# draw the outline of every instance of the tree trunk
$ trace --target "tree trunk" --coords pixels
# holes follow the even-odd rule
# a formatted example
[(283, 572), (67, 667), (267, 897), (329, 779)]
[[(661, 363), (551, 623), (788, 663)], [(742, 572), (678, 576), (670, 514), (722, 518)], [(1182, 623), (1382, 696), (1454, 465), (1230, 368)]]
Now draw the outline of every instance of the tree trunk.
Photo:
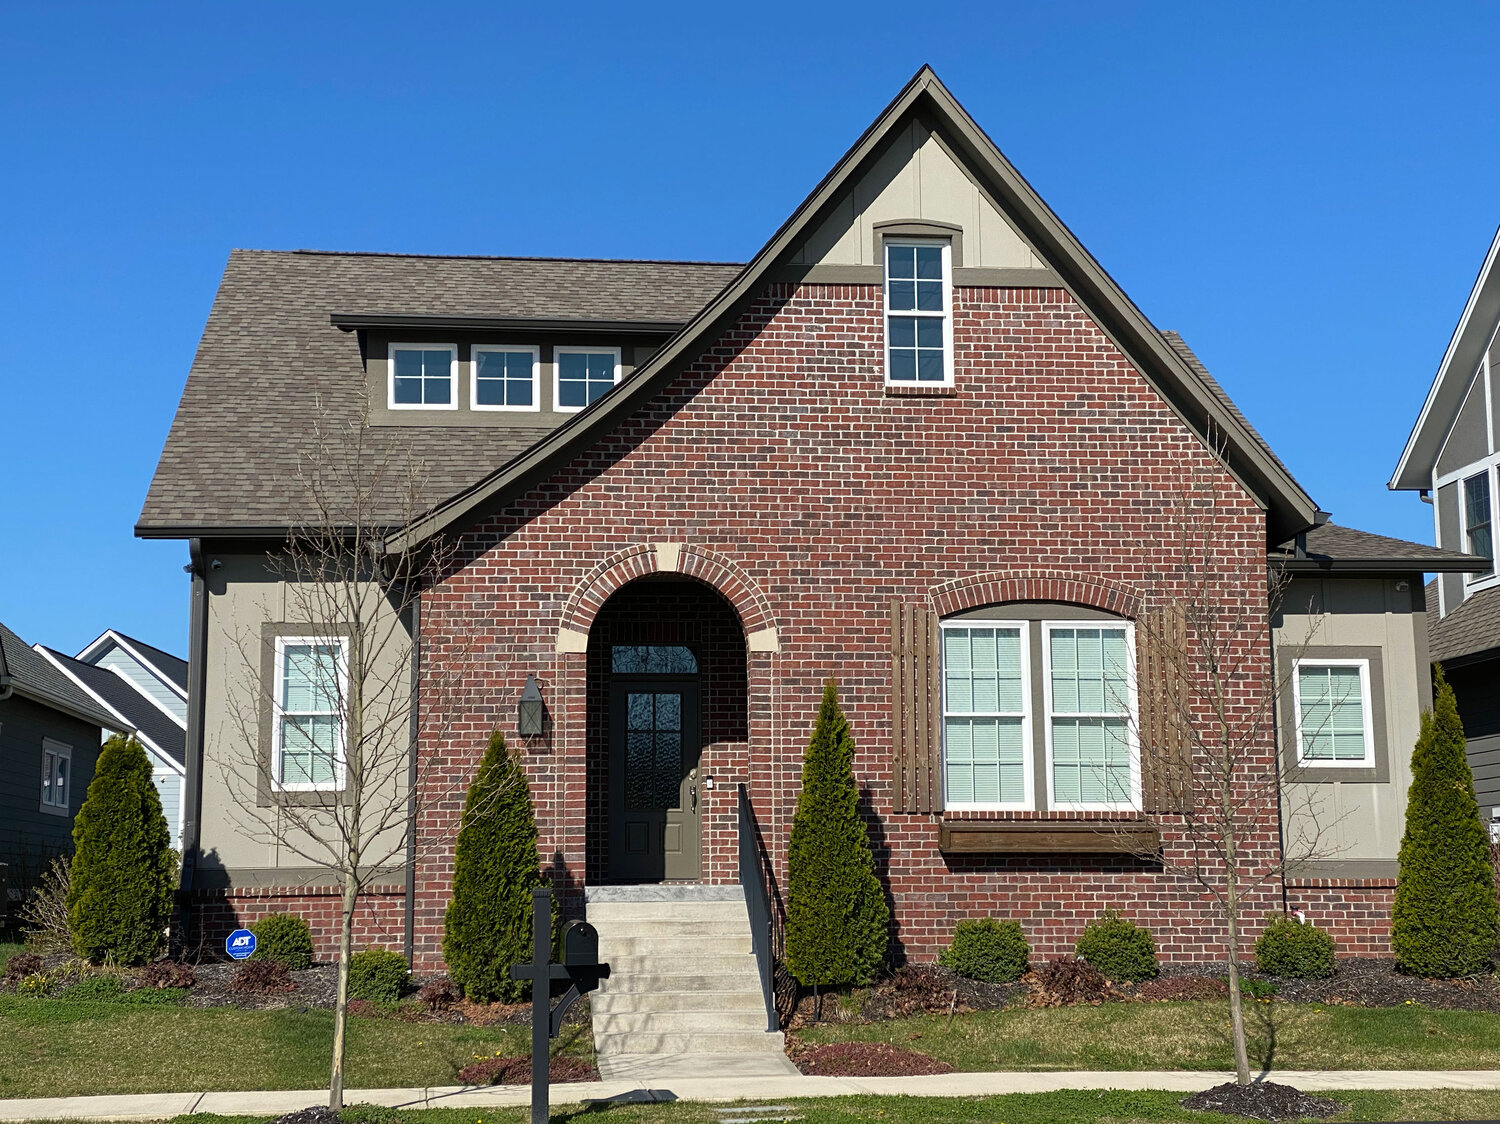
[(342, 899), (334, 1019), (334, 1035), (330, 1075), (329, 1106), (337, 1111), (343, 1108), (345, 1046), (346, 1040), (349, 967), (352, 950), (352, 932), (354, 912), (358, 899), (357, 882), (350, 872), (345, 877)]
[(1232, 837), (1226, 850), (1231, 861), (1228, 868), (1225, 906), (1225, 913), (1227, 924), (1230, 1017), (1234, 1050), (1237, 1082), (1241, 1085), (1248, 1085), (1251, 1081), (1241, 992), (1238, 960), (1239, 948), (1239, 909), (1238, 890), (1233, 863), (1235, 853)]

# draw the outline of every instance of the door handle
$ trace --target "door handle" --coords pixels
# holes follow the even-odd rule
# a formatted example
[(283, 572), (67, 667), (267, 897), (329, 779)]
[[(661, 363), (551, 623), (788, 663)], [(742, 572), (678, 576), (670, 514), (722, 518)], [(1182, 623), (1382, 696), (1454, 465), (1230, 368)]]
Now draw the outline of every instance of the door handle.
[(698, 795), (697, 784), (690, 785), (691, 808), (692, 812), (696, 815), (698, 803)]

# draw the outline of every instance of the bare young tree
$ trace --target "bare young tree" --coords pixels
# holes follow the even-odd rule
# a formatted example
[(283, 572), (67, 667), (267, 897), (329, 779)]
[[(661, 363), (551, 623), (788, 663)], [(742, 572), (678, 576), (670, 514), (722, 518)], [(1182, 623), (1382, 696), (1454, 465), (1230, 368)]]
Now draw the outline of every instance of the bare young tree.
[[(1286, 573), (1254, 563), (1267, 577), (1264, 595), (1248, 577), (1245, 543), (1233, 539), (1229, 494), (1232, 484), (1207, 473), (1188, 472), (1181, 485), (1155, 556), (1166, 546), (1169, 563), (1156, 566), (1161, 591), (1137, 621), (1136, 731), (1145, 806), (1163, 838), (1160, 850), (1140, 855), (1199, 888), (1222, 924), (1223, 953), (1228, 967), (1228, 999), (1237, 1081), (1251, 1082), (1239, 962), (1249, 911), (1264, 908), (1266, 893), (1286, 879), (1288, 866), (1328, 856), (1333, 825), (1316, 795), (1282, 764), (1277, 717), (1293, 704), (1290, 661), (1273, 660), (1268, 622), (1278, 620), (1290, 585)], [(1291, 842), (1271, 836), (1280, 822), (1294, 822), (1297, 834)], [(1290, 646), (1299, 651), (1311, 640), (1315, 623)]]
[[(266, 623), (228, 635), (241, 665), (229, 684), (228, 721), (237, 735), (216, 761), (241, 835), (326, 872), (339, 885), (340, 920), (329, 1104), (342, 1108), (349, 972), (357, 907), (376, 881), (452, 839), (416, 834), (423, 808), (461, 795), (470, 778), (465, 772), (443, 774), (436, 760), (417, 751), (472, 712), (476, 693), (472, 642), (464, 637), (433, 637), (417, 624), (422, 589), (449, 570), (453, 552), (440, 542), (419, 553), (391, 556), (383, 551), (383, 537), (421, 512), (421, 468), (397, 442), (373, 440), (361, 421), (343, 422), (319, 411), (316, 440), (293, 480), (288, 540), (265, 559), (281, 606), (266, 608)], [(442, 662), (423, 660), (415, 637), (441, 642)]]

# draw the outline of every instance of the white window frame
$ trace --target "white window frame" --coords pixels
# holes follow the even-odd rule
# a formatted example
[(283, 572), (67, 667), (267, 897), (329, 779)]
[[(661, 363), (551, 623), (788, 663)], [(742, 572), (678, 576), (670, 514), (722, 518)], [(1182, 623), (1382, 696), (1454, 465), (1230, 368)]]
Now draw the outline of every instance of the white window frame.
[[(882, 285), (884, 382), (886, 387), (907, 388), (934, 388), (954, 386), (954, 369), (952, 277), (952, 241), (944, 238), (900, 237), (891, 236), (883, 239), (881, 247), (881, 267), (884, 278)], [(942, 278), (943, 310), (939, 313), (908, 310), (892, 310), (890, 306), (889, 247), (923, 247), (939, 245), (942, 251)], [(891, 376), (891, 353), (890, 324), (892, 315), (925, 318), (941, 318), (943, 323), (944, 379), (940, 382), (914, 380), (893, 380)]]
[[(541, 391), (540, 364), (540, 350), (539, 346), (515, 345), (474, 345), (470, 347), (471, 357), (468, 365), (470, 374), (470, 410), (478, 411), (539, 412)], [(528, 354), (531, 358), (531, 371), (532, 401), (531, 405), (481, 404), (478, 399), (479, 355), (487, 353), (514, 354)]]
[[(313, 791), (342, 791), (346, 784), (347, 732), (346, 700), (348, 691), (347, 642), (343, 636), (315, 635), (290, 635), (276, 637), (272, 705), (272, 736), (270, 770), (273, 789), (284, 792)], [(328, 782), (283, 782), (282, 777), (283, 720), (288, 715), (283, 706), (285, 651), (288, 646), (337, 645), (336, 666), (338, 678), (338, 703), (337, 714), (339, 725), (334, 764), (334, 778)], [(297, 712), (291, 714), (322, 714), (327, 712)]]
[[(1077, 812), (1096, 811), (1140, 811), (1142, 807), (1142, 770), (1139, 744), (1138, 693), (1134, 623), (1126, 620), (1074, 619), (1041, 621), (1043, 705), (1046, 780), (1049, 811)], [(1055, 796), (1052, 720), (1054, 716), (1051, 677), (1051, 632), (1059, 629), (1103, 629), (1124, 631), (1126, 658), (1125, 676), (1128, 694), (1128, 713), (1110, 712), (1080, 712), (1066, 717), (1124, 718), (1130, 771), (1130, 799), (1126, 802), (1059, 802)]]
[(1470, 526), (1466, 490), (1468, 481), (1478, 476), (1487, 477), (1489, 497), (1492, 565), (1489, 572), (1481, 574), (1465, 574), (1465, 584), (1468, 591), (1475, 592), (1500, 583), (1500, 566), (1492, 560), (1495, 552), (1497, 503), (1496, 488), (1500, 478), (1494, 463), (1462, 472), (1457, 478), (1460, 525), (1460, 540), (1459, 549), (1465, 553), (1469, 552), (1469, 532)]
[[(417, 411), (457, 410), (459, 401), (458, 386), (458, 345), (447, 343), (393, 342), (388, 345), (387, 366), (387, 406), (388, 410)], [(397, 350), (447, 351), (450, 357), (449, 372), (450, 395), (448, 404), (409, 403), (399, 404), (395, 400), (396, 365), (394, 356)]]
[[(69, 816), (74, 778), (72, 766), (73, 746), (45, 736), (42, 740), (40, 810), (44, 813), (63, 816)], [(49, 798), (52, 796), (49, 769), (49, 757), (55, 760), (64, 760), (67, 764), (63, 798), (60, 804)]]
[[(1357, 658), (1330, 658), (1309, 657), (1293, 659), (1293, 702), (1297, 760), (1299, 767), (1320, 769), (1329, 768), (1370, 768), (1375, 766), (1373, 719), (1369, 660)], [(1328, 758), (1309, 759), (1304, 755), (1303, 732), (1303, 712), (1300, 691), (1300, 671), (1305, 666), (1310, 668), (1357, 667), (1360, 672), (1360, 679), (1364, 756), (1358, 760)]]
[[(977, 618), (961, 618), (940, 621), (940, 643), (949, 631), (984, 629), (1018, 629), (1020, 636), (1022, 692), (1021, 725), (1023, 780), (1023, 799), (1019, 802), (950, 802), (947, 797), (947, 720), (949, 713), (947, 690), (947, 670), (943, 657), (946, 645), (938, 652), (942, 685), (941, 716), (943, 810), (950, 811), (1036, 810), (1034, 770), (1030, 625), (1029, 621)], [(966, 712), (955, 717), (1015, 717), (1014, 712)]]
[(560, 399), (560, 356), (567, 354), (600, 355), (609, 355), (613, 357), (613, 384), (618, 386), (622, 377), (622, 352), (620, 347), (575, 346), (554, 346), (552, 367), (553, 373), (552, 387), (553, 393), (552, 407), (555, 413), (578, 413), (592, 404), (587, 402), (584, 406), (562, 406)]

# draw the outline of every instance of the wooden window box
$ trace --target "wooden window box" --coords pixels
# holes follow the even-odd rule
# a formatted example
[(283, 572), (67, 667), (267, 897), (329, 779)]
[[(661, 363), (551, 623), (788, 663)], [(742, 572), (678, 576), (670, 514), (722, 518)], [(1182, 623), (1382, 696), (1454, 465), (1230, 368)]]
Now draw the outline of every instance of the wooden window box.
[(940, 850), (947, 853), (1035, 853), (1100, 854), (1104, 853), (1153, 854), (1160, 851), (1160, 832), (1150, 821), (1072, 820), (946, 820), (940, 824)]

